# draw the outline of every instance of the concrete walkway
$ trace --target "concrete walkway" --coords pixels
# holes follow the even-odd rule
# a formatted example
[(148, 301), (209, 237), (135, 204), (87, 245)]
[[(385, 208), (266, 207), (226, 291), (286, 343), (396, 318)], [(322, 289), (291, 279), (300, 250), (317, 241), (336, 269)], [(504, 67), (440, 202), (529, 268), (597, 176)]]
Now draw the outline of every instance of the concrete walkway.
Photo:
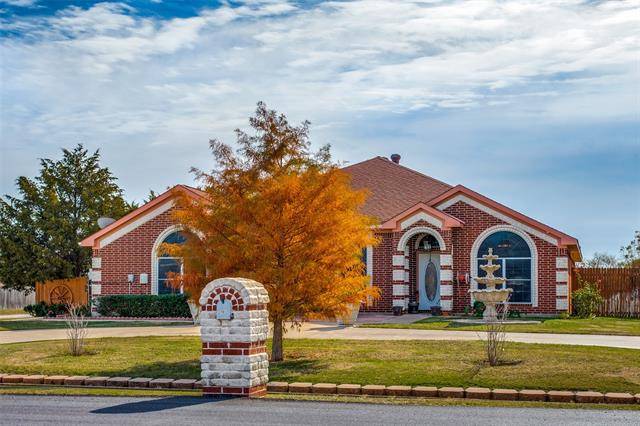
[[(298, 330), (289, 330), (285, 338), (340, 339), (369, 340), (430, 340), (467, 341), (484, 339), (484, 333), (471, 331), (419, 330), (346, 327), (339, 327), (334, 324), (322, 323), (307, 323)], [(585, 335), (569, 334), (516, 333), (506, 333), (506, 340), (514, 342), (549, 344), (559, 344), (589, 346), (599, 346), (623, 348), (640, 349), (640, 336)], [(88, 338), (117, 337), (158, 336), (200, 336), (199, 327), (191, 326), (155, 326), (145, 327), (88, 328)], [(65, 339), (66, 335), (66, 329), (51, 329), (47, 330), (28, 330), (0, 332), (0, 344), (34, 341)]]

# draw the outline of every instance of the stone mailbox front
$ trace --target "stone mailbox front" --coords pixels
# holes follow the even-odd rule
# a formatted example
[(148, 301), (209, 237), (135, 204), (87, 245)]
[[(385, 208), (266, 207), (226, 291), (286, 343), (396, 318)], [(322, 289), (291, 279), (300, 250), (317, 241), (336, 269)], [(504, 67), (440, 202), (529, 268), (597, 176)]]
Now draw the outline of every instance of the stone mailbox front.
[(268, 357), (266, 351), (266, 342), (269, 327), (267, 305), (269, 301), (268, 293), (262, 284), (252, 280), (241, 278), (221, 278), (210, 282), (203, 290), (199, 301), (202, 308), (201, 317), (201, 329), (202, 349), (201, 366), (202, 388), (204, 396), (226, 395), (249, 396), (260, 396), (265, 394), (268, 380)]

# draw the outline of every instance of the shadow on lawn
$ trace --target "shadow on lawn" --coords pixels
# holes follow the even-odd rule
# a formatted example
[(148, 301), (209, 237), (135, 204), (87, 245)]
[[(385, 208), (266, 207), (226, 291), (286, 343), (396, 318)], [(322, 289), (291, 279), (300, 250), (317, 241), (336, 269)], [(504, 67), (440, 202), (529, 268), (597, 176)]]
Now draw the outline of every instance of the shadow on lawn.
[(271, 380), (286, 381), (294, 381), (299, 375), (313, 375), (325, 370), (326, 365), (317, 360), (301, 359), (295, 360), (287, 360), (275, 363), (270, 363), (269, 368), (269, 373)]
[(175, 396), (173, 397), (147, 399), (139, 401), (126, 403), (98, 409), (91, 411), (94, 414), (123, 414), (144, 413), (160, 411), (205, 404), (213, 404), (233, 399), (235, 397), (221, 397), (211, 398), (197, 397)]
[(201, 373), (200, 360), (196, 358), (194, 360), (175, 362), (164, 362), (144, 363), (144, 360), (141, 360), (143, 363), (120, 370), (106, 370), (89, 372), (89, 374), (94, 375), (129, 377), (172, 378), (177, 379), (199, 379)]

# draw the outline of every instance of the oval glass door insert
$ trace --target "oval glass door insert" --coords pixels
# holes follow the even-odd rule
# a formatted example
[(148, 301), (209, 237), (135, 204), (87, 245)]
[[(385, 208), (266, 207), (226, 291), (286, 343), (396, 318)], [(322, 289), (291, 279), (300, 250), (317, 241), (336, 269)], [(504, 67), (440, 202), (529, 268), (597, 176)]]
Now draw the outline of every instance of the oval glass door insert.
[(425, 279), (426, 295), (429, 301), (433, 301), (435, 299), (437, 291), (437, 271), (434, 263), (430, 261), (426, 268), (425, 275)]

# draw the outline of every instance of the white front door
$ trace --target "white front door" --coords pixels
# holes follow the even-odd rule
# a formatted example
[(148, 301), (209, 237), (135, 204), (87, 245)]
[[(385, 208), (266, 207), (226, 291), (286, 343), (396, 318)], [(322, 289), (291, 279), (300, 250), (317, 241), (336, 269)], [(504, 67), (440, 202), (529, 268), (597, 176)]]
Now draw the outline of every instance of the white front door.
[(440, 264), (439, 254), (418, 253), (418, 269), (417, 274), (418, 278), (419, 302), (419, 310), (424, 311), (429, 310), (434, 306), (440, 306), (440, 275), (439, 277)]

